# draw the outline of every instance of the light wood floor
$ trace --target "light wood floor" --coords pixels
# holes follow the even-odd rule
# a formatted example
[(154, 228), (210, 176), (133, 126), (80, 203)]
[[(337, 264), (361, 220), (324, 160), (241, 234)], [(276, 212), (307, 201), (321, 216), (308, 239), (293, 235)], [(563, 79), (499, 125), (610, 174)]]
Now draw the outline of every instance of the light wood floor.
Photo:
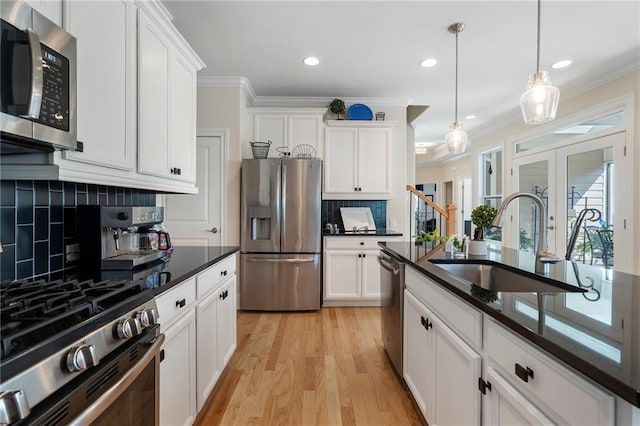
[(320, 312), (302, 313), (266, 313), (238, 312), (238, 347), (218, 382), (210, 400), (210, 406), (198, 418), (196, 425), (418, 425), (422, 424), (407, 394), (395, 376), (383, 348), (380, 336), (380, 308), (323, 308)]

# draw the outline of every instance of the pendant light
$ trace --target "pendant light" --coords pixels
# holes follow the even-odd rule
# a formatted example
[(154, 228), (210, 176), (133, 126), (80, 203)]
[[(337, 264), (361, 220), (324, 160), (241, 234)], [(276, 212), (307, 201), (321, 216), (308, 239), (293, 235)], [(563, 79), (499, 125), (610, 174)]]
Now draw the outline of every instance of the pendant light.
[(446, 136), (445, 140), (449, 153), (455, 154), (459, 154), (464, 152), (467, 146), (468, 134), (461, 129), (461, 124), (458, 120), (457, 116), (458, 110), (458, 34), (465, 29), (465, 25), (462, 23), (454, 23), (448, 27), (448, 31), (455, 34), (456, 38), (456, 57), (455, 80), (455, 120), (451, 126), (451, 131)]
[(529, 77), (527, 89), (521, 96), (520, 103), (524, 120), (528, 124), (539, 124), (554, 120), (556, 116), (560, 93), (557, 87), (552, 86), (548, 72), (544, 71), (540, 71), (540, 20), (541, 0), (538, 0), (537, 19), (537, 55), (536, 72)]

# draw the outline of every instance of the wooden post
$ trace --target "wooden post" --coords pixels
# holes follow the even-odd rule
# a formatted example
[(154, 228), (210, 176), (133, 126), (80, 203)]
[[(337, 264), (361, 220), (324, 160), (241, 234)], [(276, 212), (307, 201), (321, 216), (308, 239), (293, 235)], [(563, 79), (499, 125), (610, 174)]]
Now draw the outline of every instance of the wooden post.
[(447, 228), (446, 235), (449, 236), (453, 235), (455, 232), (455, 224), (456, 220), (455, 218), (457, 208), (455, 205), (451, 204), (447, 206)]

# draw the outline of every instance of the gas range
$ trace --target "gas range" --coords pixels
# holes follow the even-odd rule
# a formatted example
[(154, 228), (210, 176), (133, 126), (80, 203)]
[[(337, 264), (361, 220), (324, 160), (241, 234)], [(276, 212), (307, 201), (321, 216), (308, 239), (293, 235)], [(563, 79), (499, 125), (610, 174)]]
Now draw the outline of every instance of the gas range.
[[(143, 351), (152, 346), (160, 336), (153, 290), (145, 284), (145, 280), (65, 281), (40, 281), (24, 281), (0, 283), (0, 410), (0, 424), (12, 424), (26, 418), (28, 424), (34, 416), (40, 416), (58, 403), (54, 400), (68, 398), (59, 394), (67, 384), (73, 381), (74, 387), (82, 386), (83, 378), (92, 376), (114, 359), (115, 353), (132, 348)], [(87, 408), (103, 389), (81, 403)], [(106, 378), (114, 382), (127, 371), (122, 371)], [(62, 422), (67, 424), (78, 412)], [(99, 387), (109, 383), (102, 380)], [(48, 407), (44, 412), (42, 406)]]

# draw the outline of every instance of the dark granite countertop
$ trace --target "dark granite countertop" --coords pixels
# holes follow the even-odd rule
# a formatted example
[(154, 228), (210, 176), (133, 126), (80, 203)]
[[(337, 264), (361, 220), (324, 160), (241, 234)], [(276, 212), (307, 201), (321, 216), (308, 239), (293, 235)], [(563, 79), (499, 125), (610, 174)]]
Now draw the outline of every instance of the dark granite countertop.
[[(451, 254), (439, 249), (429, 254), (432, 246), (417, 246), (412, 242), (388, 242), (378, 244), (389, 254), (409, 264), (415, 269), (551, 355), (574, 368), (633, 405), (640, 407), (640, 276), (633, 275), (575, 262), (562, 261), (554, 265), (548, 265), (548, 273), (544, 276), (534, 274), (534, 253), (490, 245), (487, 256), (469, 256), (465, 259), (452, 258)], [(587, 290), (583, 293), (554, 293), (494, 292), (471, 285), (469, 281), (457, 277), (432, 262), (461, 263), (471, 261), (482, 263), (499, 263), (544, 281), (561, 283)]]
[(333, 234), (328, 231), (324, 228), (323, 231), (322, 236), (333, 237), (352, 237), (375, 236), (402, 236), (402, 233), (397, 231), (386, 229), (388, 228), (380, 228), (371, 231), (363, 232), (359, 232), (345, 231), (344, 229), (340, 229), (338, 234)]
[(89, 276), (85, 274), (85, 278), (102, 279), (120, 279), (133, 280), (144, 279), (146, 287), (152, 289), (154, 295), (158, 295), (189, 278), (195, 275), (239, 250), (239, 246), (176, 246), (165, 261), (158, 261), (133, 270), (123, 271), (109, 271), (103, 270), (100, 277)]

